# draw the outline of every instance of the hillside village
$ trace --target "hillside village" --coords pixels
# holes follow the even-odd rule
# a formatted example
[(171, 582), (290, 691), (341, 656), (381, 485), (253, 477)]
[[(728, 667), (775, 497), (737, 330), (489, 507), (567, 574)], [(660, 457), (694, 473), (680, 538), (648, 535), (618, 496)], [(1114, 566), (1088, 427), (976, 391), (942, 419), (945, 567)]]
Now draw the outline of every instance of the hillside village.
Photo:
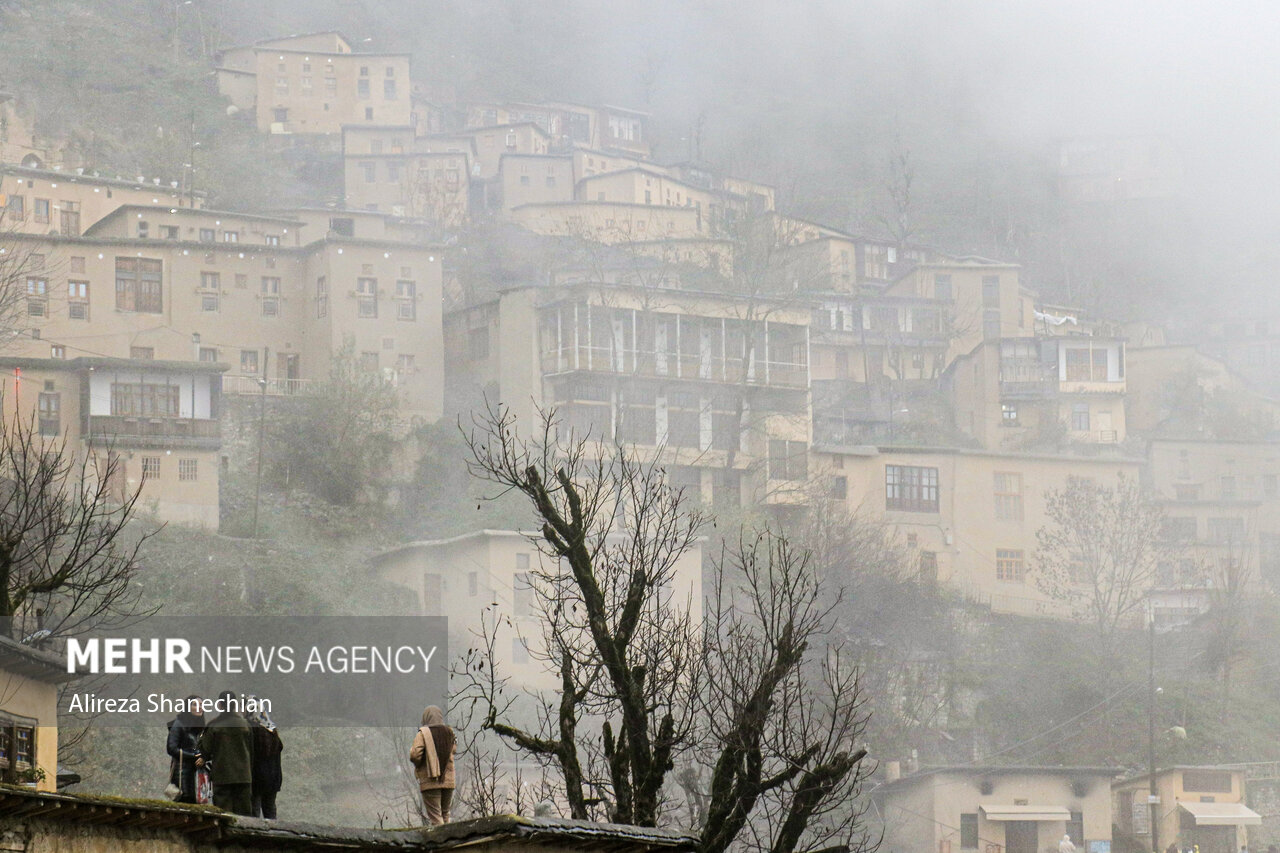
[[(665, 463), (670, 480), (715, 513), (757, 512), (783, 526), (816, 503), (886, 529), (909, 555), (912, 584), (960, 603), (983, 619), (1030, 618), (1067, 627), (1088, 622), (1080, 597), (1038, 580), (1053, 498), (1079, 480), (1112, 489), (1135, 483), (1164, 516), (1160, 559), (1122, 616), (1126, 626), (1164, 632), (1193, 624), (1229, 595), (1267, 597), (1280, 581), (1280, 318), (1254, 317), (1169, 328), (1099, 316), (1042, 298), (1017, 263), (814, 223), (780, 208), (774, 187), (700, 163), (655, 160), (650, 115), (615, 105), (447, 101), (417, 82), (408, 55), (367, 52), (339, 32), (280, 37), (219, 51), (211, 78), (234, 121), (249, 124), (294, 162), (339, 164), (341, 198), (245, 211), (228, 198), (211, 205), (197, 165), (176, 176), (119, 175), (80, 161), (72, 147), (43, 136), (20, 91), (0, 96), (0, 271), (15, 290), (5, 313), (12, 337), (0, 351), (0, 393), (6, 418), (33, 418), (42, 436), (64, 435), (76, 451), (111, 453), (120, 465), (120, 495), (137, 488), (155, 521), (216, 533), (226, 517), (223, 479), (253, 466), (263, 447), (253, 419), (324, 384), (344, 360), (393, 388), (406, 422), (450, 424), (488, 401), (508, 407), (523, 425), (554, 409), (564, 436), (593, 434)], [(888, 828), (887, 850), (1040, 850), (1065, 831), (1080, 849), (1117, 831), (1150, 845), (1144, 778), (1114, 783), (1132, 767), (1006, 767), (967, 742), (952, 751), (979, 763), (923, 769), (906, 755), (886, 757), (874, 798)], [(391, 543), (368, 559), (379, 577), (406, 588), (425, 615), (449, 615), (458, 633), (490, 598), (528, 616), (521, 581), (541, 557), (518, 530), (479, 527), (460, 535)], [(1245, 799), (1246, 778), (1270, 792), (1278, 772), (1243, 766), (1158, 768), (1166, 802), (1182, 802), (1157, 835), (1209, 853), (1234, 853), (1273, 812)], [(1164, 198), (1182, 177), (1176, 155), (1157, 139), (1112, 139), (1063, 146), (1053, 179), (1064, 202), (1087, 207)], [(51, 666), (38, 652), (5, 646), (5, 663), (37, 678)], [(540, 679), (515, 633), (501, 636), (531, 685)], [(699, 550), (678, 568), (683, 584), (701, 590), (704, 554)], [(19, 714), (48, 726), (49, 693)], [(904, 816), (927, 807), (939, 816), (927, 831)], [(38, 745), (54, 787), (56, 746)], [(1009, 786), (1034, 789), (1030, 802), (1010, 803)]]

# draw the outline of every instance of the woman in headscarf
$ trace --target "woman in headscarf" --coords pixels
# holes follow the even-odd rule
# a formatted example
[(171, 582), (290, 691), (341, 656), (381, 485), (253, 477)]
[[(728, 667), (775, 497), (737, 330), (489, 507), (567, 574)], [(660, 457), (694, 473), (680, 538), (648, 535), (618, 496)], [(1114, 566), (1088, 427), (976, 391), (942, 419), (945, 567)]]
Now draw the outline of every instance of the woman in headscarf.
[(415, 736), (409, 755), (415, 771), (423, 802), (427, 820), (430, 825), (441, 825), (449, 821), (451, 801), (455, 784), (454, 760), (456, 743), (452, 729), (444, 723), (443, 712), (437, 705), (426, 706), (422, 716), (421, 726)]
[(190, 695), (183, 701), (183, 710), (167, 724), (168, 729), (166, 750), (171, 759), (171, 770), (170, 783), (177, 787), (178, 791), (175, 802), (196, 804), (196, 781), (197, 761), (200, 757), (198, 742), (205, 726), (200, 696)]
[(277, 819), (276, 798), (282, 786), (281, 755), (283, 746), (276, 727), (268, 712), (262, 709), (262, 704), (258, 697), (250, 696), (250, 700), (257, 702), (258, 709), (247, 714), (251, 732), (252, 756), (252, 815), (268, 819)]

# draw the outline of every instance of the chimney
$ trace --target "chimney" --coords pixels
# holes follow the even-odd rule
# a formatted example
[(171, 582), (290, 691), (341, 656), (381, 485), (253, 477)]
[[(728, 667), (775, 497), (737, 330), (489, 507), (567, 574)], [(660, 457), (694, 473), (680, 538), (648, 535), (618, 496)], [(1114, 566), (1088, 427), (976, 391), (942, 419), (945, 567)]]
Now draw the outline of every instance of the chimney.
[(893, 782), (898, 780), (901, 776), (901, 765), (899, 761), (887, 761), (885, 765), (886, 777), (886, 782)]

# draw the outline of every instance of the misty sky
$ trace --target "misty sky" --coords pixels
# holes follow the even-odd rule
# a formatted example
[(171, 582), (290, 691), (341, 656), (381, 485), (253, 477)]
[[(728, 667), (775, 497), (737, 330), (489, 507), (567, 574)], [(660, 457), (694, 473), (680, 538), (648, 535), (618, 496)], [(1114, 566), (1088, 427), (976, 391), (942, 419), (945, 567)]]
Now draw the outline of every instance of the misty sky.
[[(1048, 160), (1056, 139), (1086, 135), (1166, 134), (1182, 149), (1187, 167), (1188, 205), (1208, 272), (1269, 293), (1270, 268), (1280, 257), (1272, 245), (1280, 229), (1277, 89), (1280, 7), (1260, 0), (1229, 0), (1217, 3), (1002, 0), (811, 0), (784, 3), (761, 0), (651, 0), (643, 3), (608, 0), (271, 0), (250, 5), (246, 0), (221, 0), (259, 28), (251, 37), (335, 26), (356, 40), (373, 36), (370, 46), (413, 51), (419, 75), (442, 77), (465, 97), (491, 87), (518, 89), (509, 95), (618, 103), (650, 109), (663, 134), (660, 154), (671, 160), (693, 152), (691, 126), (701, 114), (705, 158), (776, 183), (810, 212), (854, 222), (868, 203), (866, 176), (883, 167), (888, 138), (900, 133), (925, 171), (966, 169), (985, 148), (1013, 149)], [(964, 215), (962, 202), (946, 215)]]

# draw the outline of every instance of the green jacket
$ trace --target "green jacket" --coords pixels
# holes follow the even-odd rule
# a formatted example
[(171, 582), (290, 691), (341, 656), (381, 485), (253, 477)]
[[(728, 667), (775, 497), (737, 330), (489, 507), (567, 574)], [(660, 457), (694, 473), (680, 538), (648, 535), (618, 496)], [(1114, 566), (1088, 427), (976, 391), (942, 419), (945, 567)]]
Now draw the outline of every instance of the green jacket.
[(252, 780), (252, 735), (247, 719), (238, 713), (228, 712), (220, 715), (209, 723), (200, 739), (200, 753), (210, 767), (211, 782), (215, 785), (238, 784), (249, 784)]

